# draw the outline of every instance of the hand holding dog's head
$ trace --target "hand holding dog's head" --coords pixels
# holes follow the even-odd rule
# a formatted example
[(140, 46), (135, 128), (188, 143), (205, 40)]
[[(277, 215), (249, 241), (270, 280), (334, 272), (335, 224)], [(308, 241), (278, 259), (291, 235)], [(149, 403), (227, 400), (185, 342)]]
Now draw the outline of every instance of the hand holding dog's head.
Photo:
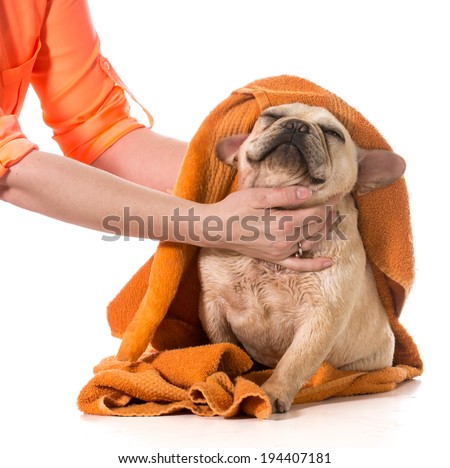
[(401, 157), (387, 150), (368, 150), (357, 147), (346, 128), (326, 109), (298, 103), (294, 103), (269, 108), (264, 111), (258, 119), (249, 135), (237, 135), (226, 138), (219, 142), (216, 149), (218, 157), (225, 163), (235, 166), (238, 170), (239, 188), (258, 187), (275, 187), (295, 185), (307, 186), (312, 190), (314, 202), (323, 201), (339, 193), (344, 194), (349, 193), (353, 190), (361, 194), (389, 185), (401, 177), (405, 169), (405, 162)]

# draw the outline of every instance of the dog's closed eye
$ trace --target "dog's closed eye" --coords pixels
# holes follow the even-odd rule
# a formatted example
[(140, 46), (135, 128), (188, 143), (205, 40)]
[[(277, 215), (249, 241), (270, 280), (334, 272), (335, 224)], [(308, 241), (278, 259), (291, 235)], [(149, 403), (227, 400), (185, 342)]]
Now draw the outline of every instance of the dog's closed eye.
[(259, 123), (265, 126), (269, 126), (281, 117), (275, 114), (268, 112), (269, 113), (264, 113), (260, 115), (259, 119)]
[(334, 138), (338, 139), (345, 143), (345, 138), (341, 131), (337, 129), (329, 127), (325, 127), (321, 126), (322, 130), (325, 135), (330, 136)]
[(271, 110), (270, 110), (263, 112), (260, 116), (260, 118), (266, 118), (266, 117), (271, 119), (276, 120), (282, 117), (282, 116)]

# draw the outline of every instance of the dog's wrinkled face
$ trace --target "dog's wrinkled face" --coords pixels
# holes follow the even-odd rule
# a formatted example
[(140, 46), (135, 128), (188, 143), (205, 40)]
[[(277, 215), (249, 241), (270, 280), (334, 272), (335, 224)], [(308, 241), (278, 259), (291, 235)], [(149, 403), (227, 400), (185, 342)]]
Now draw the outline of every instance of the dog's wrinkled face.
[[(297, 185), (309, 187), (313, 194), (314, 203), (338, 194), (350, 193), (356, 184), (361, 192), (366, 192), (389, 184), (401, 176), (405, 168), (403, 159), (393, 153), (381, 150), (362, 150), (356, 146), (347, 130), (328, 110), (299, 103), (294, 103), (269, 108), (262, 112), (249, 135), (238, 135), (224, 139), (217, 145), (217, 154), (222, 161), (233, 165), (238, 169), (239, 189), (254, 187), (279, 187)], [(362, 161), (368, 161), (367, 154), (371, 153), (372, 164), (363, 163), (370, 169), (361, 169)], [(358, 169), (362, 179), (358, 179)]]

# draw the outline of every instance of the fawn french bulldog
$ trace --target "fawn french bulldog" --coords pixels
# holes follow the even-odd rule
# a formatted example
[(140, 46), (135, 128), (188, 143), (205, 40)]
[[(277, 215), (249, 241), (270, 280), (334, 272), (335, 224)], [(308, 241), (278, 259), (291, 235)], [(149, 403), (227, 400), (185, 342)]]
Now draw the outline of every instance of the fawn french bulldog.
[(299, 243), (299, 253), (311, 257), (328, 257), (333, 259), (333, 266), (319, 272), (296, 272), (227, 250), (201, 248), (199, 259), (199, 271), (202, 288), (199, 313), (202, 324), (211, 342), (230, 342), (242, 346), (254, 360), (275, 369), (263, 387), (270, 399), (273, 412), (284, 412), (289, 409), (297, 392), (326, 360), (336, 368), (360, 371), (369, 371), (391, 366), (394, 352), (394, 337), (378, 293), (357, 226), (357, 212), (351, 192), (355, 191), (361, 194), (389, 185), (401, 177), (405, 169), (405, 162), (400, 156), (385, 150), (368, 150), (357, 147), (346, 128), (326, 109), (295, 103), (269, 108), (262, 113), (249, 136), (232, 136), (219, 142), (216, 151), (222, 161), (237, 168), (238, 188), (301, 185), (309, 187), (313, 194), (307, 204), (321, 204), (340, 193), (342, 197), (334, 209), (344, 218), (339, 226), (341, 235), (326, 236), (314, 242), (310, 250), (303, 252)]

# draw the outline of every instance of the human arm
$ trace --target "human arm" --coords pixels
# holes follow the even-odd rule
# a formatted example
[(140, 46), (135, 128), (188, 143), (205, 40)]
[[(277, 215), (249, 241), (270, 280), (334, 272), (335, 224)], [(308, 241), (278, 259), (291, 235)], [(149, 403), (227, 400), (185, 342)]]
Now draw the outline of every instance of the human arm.
[[(166, 138), (157, 136), (130, 118), (121, 85), (106, 59), (99, 54), (99, 41), (90, 21), (86, 2), (53, 1), (48, 3), (46, 18), (40, 37), (40, 49), (33, 67), (32, 83), (41, 101), (45, 121), (53, 128), (55, 139), (70, 158), (92, 164), (129, 179), (165, 191), (173, 185), (185, 146)], [(21, 159), (33, 147), (28, 147), (19, 152), (9, 149), (1, 160), (9, 170), (0, 181), (0, 190), (2, 199), (31, 210), (66, 221), (96, 229), (103, 229), (104, 220), (109, 216), (123, 218), (124, 207), (130, 207), (132, 214), (146, 219), (150, 214), (156, 223), (162, 223), (162, 217), (171, 215), (176, 208), (187, 210), (194, 207), (202, 220), (211, 215), (219, 215), (224, 222), (237, 214), (260, 217), (268, 206), (296, 205), (295, 189), (270, 192), (260, 189), (255, 192), (241, 192), (213, 205), (200, 205), (130, 184), (123, 180), (51, 154), (36, 151)], [(186, 239), (191, 243), (222, 248), (228, 247), (273, 261), (282, 260), (296, 251), (296, 242), (283, 240), (281, 232), (278, 242), (262, 237), (239, 245), (240, 229), (234, 230), (232, 240), (209, 243), (200, 230), (203, 224), (199, 222), (199, 240)], [(26, 142), (16, 125), (14, 141), (8, 142), (8, 146)], [(128, 231), (131, 226), (121, 226), (122, 234), (139, 235)], [(254, 228), (265, 229), (262, 221)], [(173, 240), (169, 231), (166, 238)], [(166, 150), (173, 155), (165, 157)], [(26, 88), (24, 79), (22, 88)]]
[[(0, 199), (30, 210), (67, 222), (110, 233), (104, 220), (114, 219), (114, 227), (124, 235), (182, 242), (203, 247), (230, 248), (244, 254), (279, 263), (292, 269), (303, 271), (319, 270), (324, 267), (324, 259), (297, 259), (291, 256), (296, 250), (297, 241), (285, 239), (291, 232), (294, 224), (300, 225), (303, 219), (312, 214), (320, 215), (321, 207), (292, 211), (293, 221), (284, 225), (284, 230), (275, 229), (272, 233), (276, 238), (261, 236), (250, 242), (243, 242), (240, 237), (247, 233), (238, 222), (229, 237), (224, 230), (217, 240), (205, 235), (205, 221), (208, 217), (219, 216), (227, 227), (227, 220), (236, 216), (240, 219), (249, 215), (256, 219), (252, 226), (264, 233), (265, 222), (262, 218), (268, 206), (298, 206), (307, 196), (304, 191), (298, 197), (296, 188), (290, 187), (283, 189), (249, 189), (234, 193), (216, 204), (201, 204), (186, 200), (124, 180), (111, 174), (66, 158), (36, 150), (11, 167), (7, 174), (0, 179)], [(129, 207), (129, 215), (144, 220), (144, 233), (138, 223), (129, 223), (124, 215), (124, 207)], [(191, 216), (192, 223), (178, 222), (176, 217), (177, 209), (179, 216)], [(275, 226), (284, 213), (279, 210), (273, 222)], [(152, 226), (147, 222), (151, 219)]]
[(93, 162), (92, 166), (109, 172), (127, 180), (168, 193), (173, 189), (181, 164), (182, 159), (187, 149), (187, 143), (157, 133), (148, 128), (141, 128), (127, 134), (110, 147)]

